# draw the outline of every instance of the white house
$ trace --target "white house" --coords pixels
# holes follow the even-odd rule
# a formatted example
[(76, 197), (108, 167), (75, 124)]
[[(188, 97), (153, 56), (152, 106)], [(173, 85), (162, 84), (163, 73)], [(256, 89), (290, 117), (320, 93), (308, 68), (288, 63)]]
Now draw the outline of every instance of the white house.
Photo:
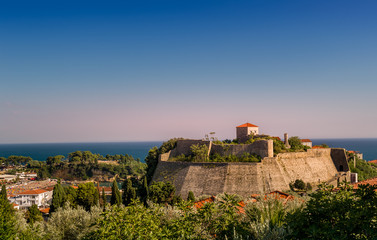
[(239, 139), (240, 142), (244, 142), (248, 140), (250, 135), (258, 135), (259, 133), (259, 127), (253, 124), (247, 123), (241, 125), (236, 127), (236, 131), (237, 139)]
[(307, 146), (311, 148), (312, 148), (312, 141), (309, 139), (301, 139), (301, 141), (302, 145)]
[(52, 195), (53, 191), (49, 191), (41, 189), (36, 189), (34, 190), (28, 190), (9, 197), (9, 200), (13, 203), (19, 205), (19, 209), (23, 209), (28, 208), (35, 204), (39, 207), (43, 207), (51, 205), (50, 204), (52, 199)]

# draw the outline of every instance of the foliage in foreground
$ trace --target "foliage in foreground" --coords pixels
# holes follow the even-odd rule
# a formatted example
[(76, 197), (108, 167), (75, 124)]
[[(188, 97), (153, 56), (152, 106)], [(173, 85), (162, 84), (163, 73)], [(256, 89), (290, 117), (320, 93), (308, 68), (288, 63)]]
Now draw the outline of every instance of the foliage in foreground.
[(297, 210), (287, 218), (288, 225), (291, 230), (290, 238), (293, 239), (372, 239), (377, 239), (377, 193), (376, 195), (377, 186), (361, 185), (356, 191), (347, 185), (343, 185), (337, 190), (333, 186), (321, 185), (318, 191), (312, 194), (310, 199), (307, 203), (305, 208)]
[[(126, 207), (121, 204), (107, 205), (104, 209), (96, 206), (86, 209), (80, 206), (73, 207), (68, 204), (52, 213), (50, 219), (46, 222), (37, 220), (33, 224), (27, 223), (21, 211), (9, 212), (11, 223), (9, 232), (2, 228), (0, 234), (0, 239), (99, 239), (265, 239), (345, 239), (377, 239), (377, 187), (361, 186), (356, 191), (347, 185), (341, 185), (338, 190), (328, 185), (321, 185), (318, 191), (312, 194), (310, 200), (305, 204), (300, 200), (286, 202), (272, 197), (262, 197), (256, 202), (250, 202), (241, 209), (242, 199), (236, 195), (224, 194), (218, 195), (215, 202), (207, 203), (199, 209), (194, 208), (191, 201), (182, 201), (175, 203), (166, 201), (161, 204), (156, 204), (150, 201), (146, 205), (136, 200)], [(10, 223), (8, 219), (1, 218), (7, 222)], [(4, 202), (0, 202), (4, 206)]]
[(351, 172), (359, 174), (358, 175), (358, 180), (361, 181), (372, 178), (377, 177), (377, 166), (366, 161), (365, 160), (356, 158), (356, 169), (354, 166), (354, 159), (352, 159), (349, 161), (349, 165)]

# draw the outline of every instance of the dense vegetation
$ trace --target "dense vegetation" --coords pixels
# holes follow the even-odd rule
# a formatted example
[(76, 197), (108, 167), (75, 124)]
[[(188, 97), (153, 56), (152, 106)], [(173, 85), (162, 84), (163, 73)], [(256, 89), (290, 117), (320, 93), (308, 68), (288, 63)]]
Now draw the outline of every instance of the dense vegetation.
[[(247, 202), (246, 206), (241, 207), (241, 198), (235, 195), (224, 194), (217, 196), (215, 202), (207, 203), (199, 209), (193, 207), (192, 201), (169, 201), (153, 202), (149, 199), (146, 204), (135, 198), (128, 206), (116, 203), (112, 205), (108, 203), (100, 207), (100, 200), (77, 202), (76, 206), (67, 201), (53, 212), (47, 222), (43, 221), (38, 214), (31, 210), (25, 215), (20, 211), (14, 211), (4, 197), (3, 190), (0, 195), (0, 239), (170, 239), (340, 239), (377, 239), (377, 200), (376, 187), (362, 186), (355, 191), (350, 186), (342, 185), (336, 191), (332, 186), (321, 185), (318, 191), (312, 193), (309, 201), (304, 204), (300, 199), (284, 202), (272, 197), (262, 197), (256, 202)], [(170, 186), (159, 187), (161, 199), (169, 199), (172, 194)], [(86, 188), (81, 188), (86, 198), (91, 195)], [(90, 202), (90, 208), (84, 205)], [(93, 184), (88, 188), (94, 188)]]
[[(61, 178), (67, 180), (86, 180), (92, 177), (96, 171), (97, 172), (104, 176), (113, 176), (117, 175), (121, 178), (126, 178), (128, 175), (141, 177), (145, 174), (146, 164), (137, 159), (136, 160), (131, 156), (126, 154), (124, 155), (107, 155), (104, 157), (98, 154), (94, 154), (89, 151), (77, 151), (69, 154), (67, 159), (62, 155), (52, 156), (47, 158), (46, 161), (36, 161), (29, 157), (17, 156), (11, 156), (7, 158), (1, 157), (0, 160), (0, 165), (9, 166), (24, 166), (29, 171), (37, 171), (39, 179), (54, 178)], [(14, 169), (9, 173), (14, 173), (18, 169)]]
[(359, 174), (358, 175), (358, 180), (361, 181), (372, 178), (377, 177), (377, 166), (362, 159), (356, 158), (356, 169), (354, 166), (354, 159), (352, 159), (349, 161), (349, 165), (351, 172)]
[(177, 142), (180, 138), (169, 139), (168, 141), (163, 143), (159, 148), (155, 147), (149, 150), (148, 154), (145, 160), (146, 164), (147, 164), (146, 175), (148, 182), (152, 181), (153, 174), (157, 166), (159, 155), (168, 152), (176, 147)]

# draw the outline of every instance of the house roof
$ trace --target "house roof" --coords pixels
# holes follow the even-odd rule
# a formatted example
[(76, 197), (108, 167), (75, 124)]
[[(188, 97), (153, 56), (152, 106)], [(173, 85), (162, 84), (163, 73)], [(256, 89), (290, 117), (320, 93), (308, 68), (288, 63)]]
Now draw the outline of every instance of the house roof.
[(50, 208), (42, 208), (38, 210), (41, 212), (47, 214), (50, 212)]
[(301, 142), (313, 142), (309, 139), (301, 139)]
[(198, 209), (204, 206), (205, 203), (209, 203), (214, 202), (215, 198), (213, 195), (212, 197), (201, 200), (194, 203), (194, 206)]
[(38, 195), (42, 193), (47, 192), (46, 190), (40, 189), (35, 189), (33, 190), (29, 190), (16, 194), (19, 195)]
[(243, 124), (236, 127), (238, 128), (251, 127), (258, 127), (258, 126), (248, 123)]
[(358, 182), (354, 184), (353, 183), (353, 188), (356, 189), (357, 189), (359, 185), (368, 185), (366, 184), (373, 185), (377, 185), (377, 177), (369, 179), (362, 181)]
[(367, 161), (370, 163), (377, 164), (377, 160), (370, 160), (372, 161)]
[(324, 147), (322, 146), (314, 146), (311, 148), (316, 149), (324, 149)]

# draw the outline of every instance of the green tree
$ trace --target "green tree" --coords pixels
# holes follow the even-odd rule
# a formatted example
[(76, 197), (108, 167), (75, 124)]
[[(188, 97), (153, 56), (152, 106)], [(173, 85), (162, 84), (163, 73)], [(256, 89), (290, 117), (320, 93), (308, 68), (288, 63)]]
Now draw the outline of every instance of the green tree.
[(195, 201), (195, 197), (193, 192), (191, 191), (190, 190), (188, 194), (187, 201), (195, 202), (193, 201)]
[(290, 149), (293, 151), (302, 150), (307, 149), (308, 147), (303, 145), (301, 142), (300, 138), (297, 136), (292, 136), (294, 137), (290, 137), (288, 141), (291, 147)]
[(123, 195), (122, 197), (123, 203), (126, 207), (127, 206), (133, 201), (131, 200), (136, 200), (136, 189), (132, 186), (132, 182), (131, 179), (127, 179), (123, 184)]
[(101, 215), (101, 218), (98, 220), (97, 227), (94, 231), (88, 234), (85, 239), (95, 240), (106, 239), (168, 239), (167, 230), (162, 223), (161, 219), (162, 213), (159, 208), (147, 208), (141, 204), (136, 204), (124, 208), (120, 208), (115, 205)]
[(63, 187), (61, 185), (59, 181), (54, 187), (53, 193), (52, 200), (50, 207), (50, 213), (54, 212), (55, 211), (59, 208), (63, 206), (66, 200), (66, 194)]
[(122, 202), (121, 195), (116, 180), (114, 180), (112, 186), (112, 192), (111, 199), (110, 201), (111, 205), (120, 205)]
[(36, 204), (33, 204), (28, 210), (26, 214), (26, 216), (27, 222), (31, 224), (32, 225), (36, 222), (44, 220), (43, 219), (42, 214), (39, 210)]
[(47, 166), (44, 166), (40, 168), (37, 173), (37, 176), (39, 180), (43, 180), (47, 179), (50, 175), (47, 168), (45, 167)]
[(190, 148), (193, 155), (193, 160), (196, 162), (207, 162), (209, 159), (208, 152), (209, 150), (207, 145), (203, 144), (195, 144), (190, 147)]
[(320, 185), (318, 191), (314, 192), (304, 208), (298, 209), (292, 214), (289, 215), (287, 220), (289, 228), (292, 230), (289, 239), (371, 239), (377, 239), (377, 193), (376, 195), (377, 186), (363, 185), (359, 185), (357, 190), (355, 191), (348, 185), (341, 184), (336, 191), (332, 185)]
[(107, 200), (104, 187), (102, 189), (101, 204), (102, 207), (105, 208), (107, 201)]
[(140, 197), (143, 202), (146, 203), (147, 200), (149, 195), (149, 191), (148, 184), (146, 176), (144, 176), (144, 177), (141, 190), (140, 193)]
[(45, 234), (43, 239), (66, 240), (75, 240), (82, 239), (88, 232), (92, 231), (96, 228), (95, 224), (97, 220), (102, 212), (102, 209), (97, 206), (92, 207), (90, 211), (86, 211), (82, 206), (78, 206), (75, 208), (69, 205), (68, 201), (62, 208), (60, 208), (49, 217), (48, 221), (45, 226)]
[(99, 204), (99, 194), (97, 189), (92, 182), (87, 182), (89, 183), (84, 183), (79, 185), (77, 191), (77, 200), (76, 198), (77, 204), (83, 206), (88, 212), (92, 206), (95, 206)]
[(159, 155), (168, 152), (176, 147), (177, 141), (183, 138), (175, 138), (169, 140), (161, 145), (160, 148), (154, 147), (153, 148), (149, 150), (147, 157), (145, 159), (146, 164), (147, 162), (147, 167), (146, 174), (148, 182), (149, 183), (151, 182), (154, 172), (157, 166)]
[(61, 163), (62, 161), (63, 158), (64, 160), (64, 156), (62, 155), (56, 155), (58, 156), (51, 157), (51, 156), (47, 158), (46, 162), (48, 166), (49, 165), (57, 165)]
[(16, 234), (15, 227), (15, 219), (14, 210), (12, 206), (9, 202), (7, 198), (7, 194), (5, 185), (2, 185), (0, 196), (0, 239), (15, 239), (15, 232)]
[(169, 182), (154, 182), (150, 185), (149, 190), (149, 199), (154, 202), (157, 203), (167, 203), (171, 204), (174, 198), (175, 193), (175, 189), (174, 185)]

